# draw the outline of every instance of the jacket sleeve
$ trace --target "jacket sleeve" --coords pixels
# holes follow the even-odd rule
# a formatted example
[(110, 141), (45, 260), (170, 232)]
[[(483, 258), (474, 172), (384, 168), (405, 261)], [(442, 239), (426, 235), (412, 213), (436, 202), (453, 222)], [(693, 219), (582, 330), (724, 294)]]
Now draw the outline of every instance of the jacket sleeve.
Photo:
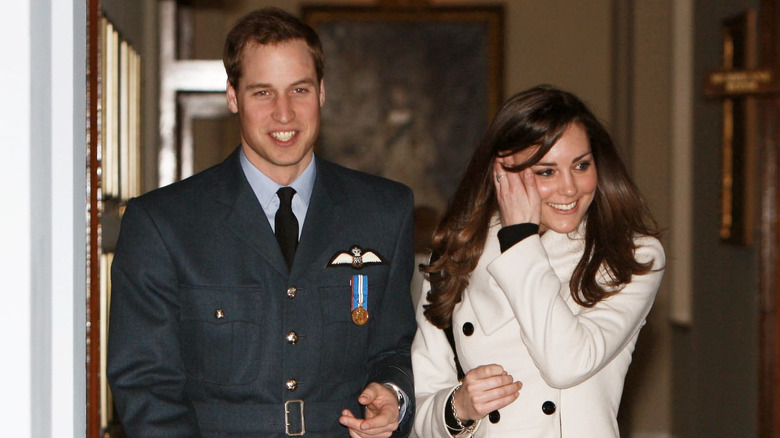
[(122, 223), (111, 274), (112, 283), (107, 374), (120, 417), (128, 436), (161, 437), (199, 437), (196, 418), (193, 409), (184, 399), (185, 371), (180, 359), (180, 347), (178, 317), (180, 303), (177, 277), (172, 260), (163, 239), (149, 214), (139, 202), (131, 200), (128, 204)]
[[(406, 395), (406, 409), (398, 429), (392, 436), (397, 437), (406, 437), (411, 428), (415, 410), (414, 381), (412, 372), (410, 347), (415, 331), (415, 324), (410, 289), (414, 259), (412, 244), (413, 218), (413, 198), (410, 190), (406, 189), (402, 200), (397, 206), (400, 213), (387, 218), (397, 226), (395, 249), (390, 264), (390, 271), (382, 298), (382, 302), (377, 304), (382, 313), (377, 315), (369, 336), (371, 346), (368, 367), (368, 382), (392, 383), (398, 386)], [(383, 229), (380, 223), (377, 229)]]
[(417, 404), (417, 409), (412, 436), (423, 438), (452, 438), (446, 427), (444, 415), (448, 398), (458, 383), (457, 374), (454, 361), (454, 354), (443, 330), (431, 324), (423, 315), (424, 305), (428, 303), (426, 295), (430, 288), (429, 282), (425, 280), (422, 287), (423, 292), (417, 307), (416, 315), (418, 326), (412, 346), (412, 365), (414, 369)]
[(664, 251), (657, 239), (650, 237), (637, 238), (635, 256), (639, 262), (653, 261), (652, 271), (643, 275), (634, 275), (629, 283), (618, 293), (601, 301), (591, 308), (582, 308), (578, 313), (572, 312), (561, 295), (568, 293), (568, 284), (563, 285), (549, 264), (548, 257), (538, 236), (533, 236), (518, 243), (491, 262), (487, 269), (504, 293), (520, 326), (520, 335), (534, 362), (545, 380), (551, 387), (566, 388), (579, 384), (598, 372), (635, 338), (651, 308), (662, 278), (665, 261)]

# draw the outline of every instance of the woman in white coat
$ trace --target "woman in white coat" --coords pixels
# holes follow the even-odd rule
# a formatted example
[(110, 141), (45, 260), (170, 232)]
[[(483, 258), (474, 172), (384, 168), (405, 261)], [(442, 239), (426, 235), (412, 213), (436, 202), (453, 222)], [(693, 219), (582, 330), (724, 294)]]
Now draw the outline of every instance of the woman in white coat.
[[(605, 128), (576, 96), (546, 85), (515, 94), (501, 107), (474, 156), (433, 237), (434, 262), (424, 270), (429, 274), (417, 310), (418, 330), (411, 350), (418, 406), (413, 433), (422, 438), (448, 438), (452, 436), (499, 437), (556, 437), (601, 438), (618, 437), (617, 415), (625, 377), (640, 330), (653, 303), (663, 273), (665, 258), (654, 222), (639, 191), (629, 177)], [(459, 380), (453, 352), (444, 329), (451, 327), (455, 349), (465, 377)]]

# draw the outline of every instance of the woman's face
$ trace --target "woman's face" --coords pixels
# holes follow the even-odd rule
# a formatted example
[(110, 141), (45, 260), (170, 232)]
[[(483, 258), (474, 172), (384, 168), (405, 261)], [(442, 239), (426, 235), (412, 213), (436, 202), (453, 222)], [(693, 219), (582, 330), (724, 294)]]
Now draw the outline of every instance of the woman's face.
[[(541, 208), (540, 231), (552, 230), (559, 233), (567, 233), (577, 229), (593, 200), (597, 187), (597, 171), (588, 138), (584, 129), (579, 123), (571, 123), (564, 133), (543, 158), (531, 168), (534, 174), (542, 203)], [(527, 160), (536, 151), (533, 147), (518, 153), (518, 163)]]

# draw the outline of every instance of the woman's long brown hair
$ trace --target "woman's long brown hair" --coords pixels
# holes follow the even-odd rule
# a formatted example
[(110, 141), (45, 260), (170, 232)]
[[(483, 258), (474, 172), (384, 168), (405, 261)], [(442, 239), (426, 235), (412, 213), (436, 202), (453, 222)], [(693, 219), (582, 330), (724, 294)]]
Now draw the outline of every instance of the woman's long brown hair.
[[(450, 326), (454, 306), (459, 302), (468, 283), (469, 275), (476, 267), (484, 247), (492, 219), (499, 210), (493, 183), (493, 163), (496, 157), (508, 156), (533, 146), (539, 148), (528, 161), (505, 170), (517, 172), (535, 164), (550, 150), (571, 123), (581, 124), (587, 134), (598, 175), (598, 189), (587, 213), (584, 254), (575, 269), (569, 284), (572, 297), (580, 306), (591, 307), (603, 299), (618, 292), (635, 275), (645, 274), (652, 268), (652, 262), (638, 263), (634, 256), (636, 234), (658, 236), (657, 227), (639, 191), (629, 176), (607, 131), (582, 101), (574, 95), (550, 86), (543, 85), (515, 94), (503, 104), (473, 155), (458, 187), (432, 237), (432, 250), (440, 257), (429, 266), (423, 268), (432, 284), (424, 314), (431, 323), (442, 329)], [(605, 287), (598, 283), (596, 275), (603, 266), (609, 279)]]

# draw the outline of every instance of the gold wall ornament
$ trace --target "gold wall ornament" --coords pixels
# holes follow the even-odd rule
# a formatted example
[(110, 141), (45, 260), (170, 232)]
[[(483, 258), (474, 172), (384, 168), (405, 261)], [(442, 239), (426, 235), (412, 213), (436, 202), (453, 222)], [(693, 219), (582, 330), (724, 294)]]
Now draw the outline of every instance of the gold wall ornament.
[(721, 70), (709, 73), (705, 78), (704, 91), (706, 96), (721, 100), (721, 139), (720, 216), (719, 237), (722, 242), (737, 245), (751, 245), (753, 241), (755, 210), (755, 176), (757, 172), (755, 164), (756, 121), (757, 115), (756, 98), (779, 91), (776, 75), (771, 70), (757, 67), (757, 10), (751, 9), (739, 15), (723, 21), (722, 30), (722, 61)]

